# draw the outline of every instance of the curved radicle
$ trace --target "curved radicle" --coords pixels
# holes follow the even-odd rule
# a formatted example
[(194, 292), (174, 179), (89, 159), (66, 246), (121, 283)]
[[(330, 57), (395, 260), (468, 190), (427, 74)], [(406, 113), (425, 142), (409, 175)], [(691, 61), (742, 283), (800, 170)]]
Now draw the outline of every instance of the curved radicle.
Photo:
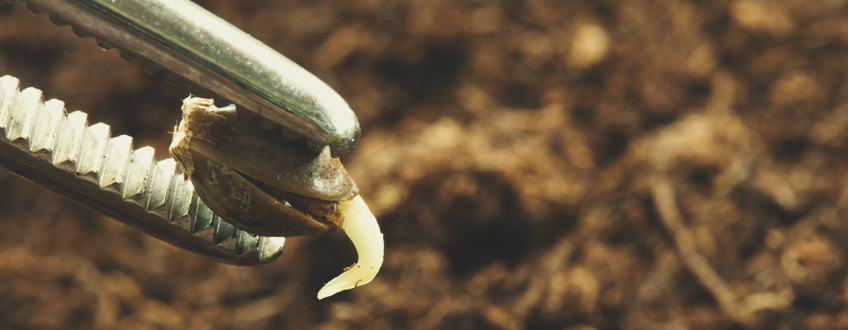
[(318, 295), (319, 299), (368, 283), (375, 277), (383, 262), (383, 238), (375, 218), (359, 195), (355, 184), (337, 159), (330, 156), (328, 147), (318, 152), (309, 150), (303, 141), (289, 141), (279, 132), (262, 128), (261, 121), (249, 114), (239, 114), (233, 106), (216, 108), (212, 99), (190, 98), (184, 100), (183, 119), (175, 133), (170, 151), (176, 161), (193, 184), (198, 194), (208, 207), (239, 228), (254, 234), (286, 237), (318, 234), (341, 227), (349, 237), (359, 253), (359, 261), (321, 289)]

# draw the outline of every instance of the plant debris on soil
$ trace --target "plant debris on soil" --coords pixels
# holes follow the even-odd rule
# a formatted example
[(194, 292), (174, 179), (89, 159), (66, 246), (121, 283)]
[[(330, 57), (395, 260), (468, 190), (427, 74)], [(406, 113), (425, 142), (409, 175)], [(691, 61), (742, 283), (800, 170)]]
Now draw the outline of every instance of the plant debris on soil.
[[(387, 245), (383, 269), (373, 283), (322, 301), (315, 299), (316, 290), (356, 259), (355, 250), (342, 233), (291, 239), (283, 257), (268, 265), (241, 268), (220, 264), (163, 243), (0, 169), (0, 329), (814, 329), (848, 329), (848, 224), (848, 22), (848, 3), (844, 0), (694, 0), (618, 1), (505, 0), (203, 1), (198, 3), (315, 73), (346, 98), (359, 117), (363, 132), (360, 144), (342, 159), (380, 223)], [(166, 83), (162, 74), (145, 75), (139, 62), (123, 62), (116, 51), (101, 52), (92, 38), (82, 39), (18, 5), (0, 5), (0, 75), (8, 74), (89, 115), (89, 122), (107, 122), (115, 134), (132, 134), (136, 147), (152, 145), (163, 160), (188, 87)]]

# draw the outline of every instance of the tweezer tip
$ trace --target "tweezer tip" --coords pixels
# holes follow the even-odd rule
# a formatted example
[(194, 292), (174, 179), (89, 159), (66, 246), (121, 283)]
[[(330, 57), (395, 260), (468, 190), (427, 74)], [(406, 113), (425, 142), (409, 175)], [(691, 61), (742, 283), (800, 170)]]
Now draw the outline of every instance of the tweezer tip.
[(361, 134), (360, 126), (357, 120), (354, 130), (345, 137), (339, 137), (335, 136), (330, 138), (329, 144), (332, 158), (337, 158), (347, 153), (353, 149), (359, 141)]

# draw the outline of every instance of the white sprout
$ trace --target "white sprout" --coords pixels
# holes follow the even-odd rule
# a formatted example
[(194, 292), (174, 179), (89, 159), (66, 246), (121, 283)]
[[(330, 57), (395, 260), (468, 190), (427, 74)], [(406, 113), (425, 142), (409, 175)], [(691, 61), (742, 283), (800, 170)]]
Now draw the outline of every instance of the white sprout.
[(360, 196), (358, 195), (350, 200), (340, 202), (339, 208), (341, 227), (351, 240), (357, 251), (359, 259), (357, 263), (346, 269), (343, 273), (326, 284), (319, 291), (317, 297), (321, 299), (331, 296), (339, 292), (367, 284), (376, 276), (383, 262), (384, 250), (383, 234), (381, 233), (376, 219)]

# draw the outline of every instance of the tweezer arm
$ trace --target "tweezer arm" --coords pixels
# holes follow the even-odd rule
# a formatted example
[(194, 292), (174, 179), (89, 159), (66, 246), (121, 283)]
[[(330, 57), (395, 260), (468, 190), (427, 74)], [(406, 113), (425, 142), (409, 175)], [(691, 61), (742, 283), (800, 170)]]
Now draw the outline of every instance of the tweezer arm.
[(188, 0), (26, 0), (28, 7), (38, 11), (47, 11), (55, 22), (69, 22), (76, 30), (94, 35), (102, 47), (117, 46), (125, 56), (138, 56), (143, 57), (196, 84), (268, 119), (304, 136), (316, 147), (329, 145), (334, 156), (342, 155), (356, 145), (360, 132), (358, 120), (348, 104), (328, 85), (298, 65), (237, 28)]
[(67, 115), (62, 101), (54, 100), (44, 101), (40, 90), (28, 88), (21, 92), (18, 79), (10, 76), (0, 77), (0, 166), (62, 195), (67, 198), (96, 210), (176, 246), (221, 262), (238, 265), (252, 265), (270, 262), (283, 253), (285, 238), (254, 236), (234, 227), (213, 213), (198, 197), (192, 185), (177, 169), (172, 159), (156, 161), (153, 148), (147, 146), (133, 151), (132, 138), (125, 135), (112, 138), (109, 126), (102, 123), (88, 126), (85, 113), (77, 111)]

